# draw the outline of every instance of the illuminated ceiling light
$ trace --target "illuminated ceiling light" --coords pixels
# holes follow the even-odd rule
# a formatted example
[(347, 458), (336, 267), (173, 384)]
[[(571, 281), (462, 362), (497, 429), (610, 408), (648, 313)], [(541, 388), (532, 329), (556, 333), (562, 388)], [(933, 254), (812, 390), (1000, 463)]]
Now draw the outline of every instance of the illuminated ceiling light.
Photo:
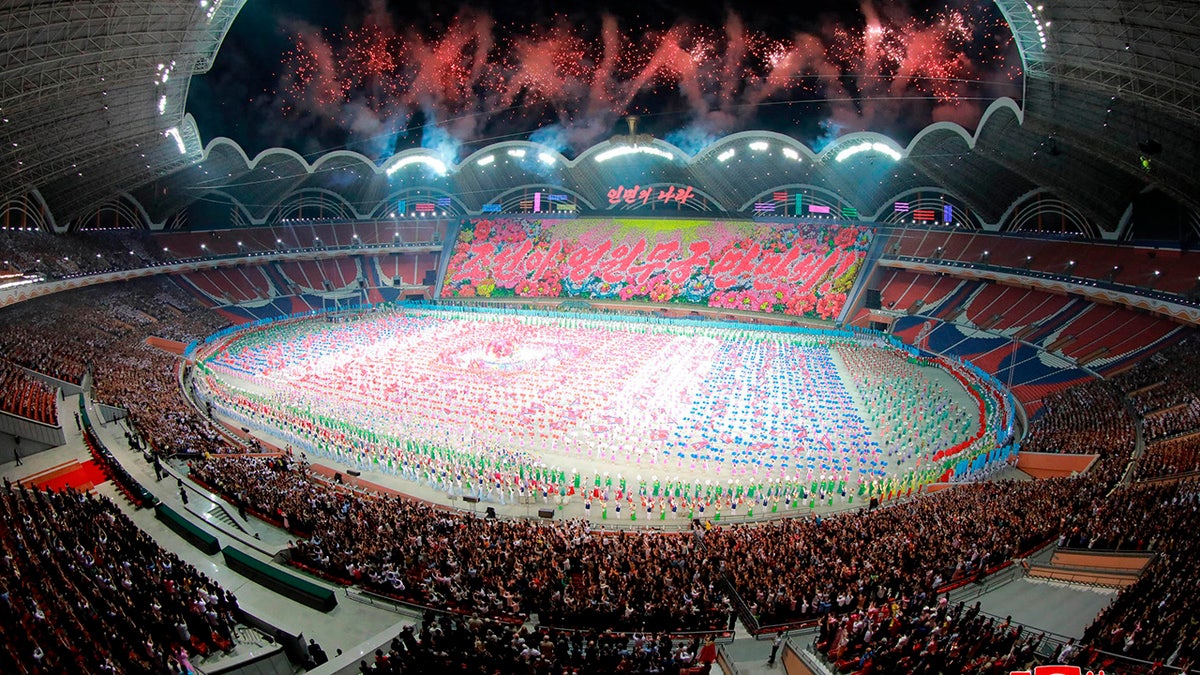
[(756, 151), (764, 151), (769, 149), (769, 144), (765, 141), (757, 141), (749, 143), (749, 149)]
[(886, 156), (894, 160), (900, 160), (902, 155), (896, 150), (887, 144), (880, 142), (869, 142), (865, 141), (849, 147), (840, 151), (835, 157), (835, 161), (840, 162), (859, 154), (872, 151)]
[(509, 149), (507, 152), (508, 155), (513, 157), (520, 158), (524, 157), (526, 155), (526, 151), (523, 149)]
[(167, 129), (163, 134), (168, 137), (173, 138), (180, 153), (181, 154), (186, 154), (186, 147), (178, 128), (174, 127)]
[(869, 142), (865, 142), (852, 146), (851, 146), (840, 151), (835, 157), (835, 161), (840, 162), (844, 161), (849, 158), (861, 153), (871, 150), (872, 144)]
[(717, 160), (720, 162), (724, 162), (730, 159), (736, 154), (734, 149), (731, 148), (724, 151), (717, 155)]
[(1045, 50), (1047, 46), (1047, 38), (1044, 29), (1051, 27), (1051, 22), (1045, 19), (1041, 14), (1044, 9), (1044, 5), (1039, 5), (1035, 8), (1027, 2), (1026, 7), (1032, 19), (1042, 47)]
[(385, 172), (387, 176), (391, 176), (400, 169), (413, 164), (424, 164), (440, 175), (445, 175), (448, 170), (446, 164), (435, 157), (424, 155), (409, 155), (399, 160), (390, 166)]
[(164, 95), (160, 97), (158, 104), (158, 110), (160, 115), (165, 114), (165, 110), (167, 105), (167, 97)]
[(670, 160), (675, 159), (671, 153), (652, 146), (635, 146), (618, 146), (600, 153), (595, 158), (595, 162), (600, 163), (608, 160), (612, 158), (632, 154), (648, 154)]
[(786, 158), (799, 161), (801, 159), (799, 153), (794, 149), (786, 147), (782, 149), (782, 153)]
[(221, 4), (222, 0), (199, 0), (199, 5), (202, 9), (206, 9), (206, 19), (211, 22), (217, 10)]
[(479, 159), (476, 163), (480, 166), (485, 166), (493, 163), (495, 159), (494, 155), (488, 155)]
[(539, 161), (547, 165), (552, 165), (556, 163), (556, 158), (552, 155), (545, 152), (541, 152), (538, 156)]
[(901, 153), (885, 143), (876, 142), (871, 145), (873, 151), (883, 154), (897, 161), (901, 159)]

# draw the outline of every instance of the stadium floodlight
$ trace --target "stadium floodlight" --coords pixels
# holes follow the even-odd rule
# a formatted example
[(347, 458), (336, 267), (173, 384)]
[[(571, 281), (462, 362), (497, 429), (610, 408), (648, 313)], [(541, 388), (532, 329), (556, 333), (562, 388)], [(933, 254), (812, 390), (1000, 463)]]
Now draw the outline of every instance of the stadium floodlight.
[(876, 142), (871, 145), (873, 151), (887, 156), (896, 161), (900, 160), (901, 156), (900, 152), (886, 144), (880, 142)]
[(448, 171), (446, 164), (438, 158), (429, 155), (417, 154), (413, 154), (405, 157), (397, 161), (386, 169), (385, 173), (389, 177), (402, 168), (415, 164), (424, 164), (430, 168), (439, 175), (445, 175)]
[(717, 160), (720, 162), (725, 162), (734, 156), (736, 153), (735, 149), (731, 148), (724, 151), (717, 155)]
[(495, 159), (495, 155), (487, 155), (482, 157), (477, 161), (477, 165), (482, 166), (489, 165), (493, 163)]
[(181, 135), (177, 127), (171, 127), (164, 132), (164, 136), (172, 138), (175, 142), (180, 154), (186, 154), (186, 147)]
[(835, 161), (840, 162), (859, 154), (866, 152), (873, 152), (884, 155), (894, 160), (900, 160), (902, 156), (900, 152), (885, 143), (864, 141), (841, 150), (835, 157)]
[(547, 165), (552, 165), (556, 163), (556, 158), (552, 155), (545, 152), (541, 152), (538, 156), (539, 161)]
[(222, 2), (222, 0), (200, 0), (199, 4), (202, 9), (206, 9), (205, 16), (207, 21), (211, 22)]
[(674, 157), (672, 153), (651, 146), (631, 145), (624, 145), (615, 147), (600, 153), (595, 158), (595, 162), (600, 163), (616, 157), (632, 154), (647, 154), (673, 161)]
[(765, 141), (756, 141), (749, 143), (749, 149), (756, 151), (765, 151), (769, 149), (769, 144)]
[(791, 148), (784, 147), (782, 149), (782, 153), (786, 158), (798, 161), (802, 160), (801, 159), (800, 154), (795, 150)]
[(526, 151), (524, 149), (516, 148), (507, 150), (507, 155), (518, 158), (522, 158), (526, 155)]
[(849, 147), (842, 150), (835, 156), (835, 161), (842, 162), (849, 158), (861, 153), (871, 150), (872, 143), (868, 142), (864, 142)]
[(873, 151), (884, 155), (892, 159), (897, 161), (901, 159), (901, 153), (884, 143), (876, 142), (871, 145)]

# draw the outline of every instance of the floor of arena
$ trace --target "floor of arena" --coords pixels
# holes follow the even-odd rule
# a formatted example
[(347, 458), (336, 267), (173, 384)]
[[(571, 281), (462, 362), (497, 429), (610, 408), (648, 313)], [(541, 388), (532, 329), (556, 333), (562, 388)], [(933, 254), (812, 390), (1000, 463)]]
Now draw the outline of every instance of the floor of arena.
[(562, 515), (658, 526), (693, 517), (755, 518), (852, 507), (885, 490), (909, 488), (934, 452), (966, 439), (978, 429), (978, 406), (959, 382), (938, 367), (913, 365), (904, 353), (872, 340), (816, 330), (678, 321), (624, 321), (600, 316), (488, 311), (406, 310), (296, 321), (243, 332), (202, 353), (196, 369), (197, 392), (231, 428), (246, 427), (271, 446), (292, 448), (349, 479), (348, 469), (379, 486), (432, 501), (460, 504), (466, 496), (507, 515), (532, 515), (535, 509), (553, 507)]

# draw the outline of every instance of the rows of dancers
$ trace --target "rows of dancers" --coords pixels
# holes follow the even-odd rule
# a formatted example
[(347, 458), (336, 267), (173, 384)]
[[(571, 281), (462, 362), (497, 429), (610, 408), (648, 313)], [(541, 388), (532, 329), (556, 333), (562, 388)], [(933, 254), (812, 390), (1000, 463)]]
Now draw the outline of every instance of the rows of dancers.
[[(682, 491), (678, 501), (748, 509), (757, 497), (759, 510), (799, 501), (894, 493), (929, 480), (933, 466), (919, 466), (932, 450), (959, 442), (969, 431), (969, 417), (948, 392), (903, 363), (903, 355), (855, 345), (843, 338), (824, 339), (725, 327), (627, 326), (598, 319), (461, 315), (451, 310), (374, 314), (346, 324), (295, 322), (250, 333), (201, 365), (203, 387), (219, 409), (248, 423), (278, 430), (289, 443), (312, 453), (389, 472), (444, 490), (494, 499), (567, 497), (630, 504), (631, 494), (581, 490), (581, 482), (601, 480), (602, 469), (676, 477), (682, 485), (709, 476), (710, 488)], [(870, 420), (863, 418), (830, 348), (835, 342), (863, 399)], [(668, 496), (649, 494), (649, 480), (633, 493), (664, 514), (671, 506)], [(892, 407), (918, 421), (908, 432)], [(564, 480), (536, 479), (537, 474), (560, 475)]]

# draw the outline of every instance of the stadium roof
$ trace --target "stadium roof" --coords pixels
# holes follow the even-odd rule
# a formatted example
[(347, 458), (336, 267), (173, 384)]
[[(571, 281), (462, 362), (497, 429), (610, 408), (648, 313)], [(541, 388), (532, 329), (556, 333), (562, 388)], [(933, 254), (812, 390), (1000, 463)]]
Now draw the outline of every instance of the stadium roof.
[(203, 148), (195, 126), (184, 114), (184, 105), (191, 76), (210, 68), (223, 38), (245, 0), (18, 0), (0, 5), (0, 203), (32, 194), (61, 221), (80, 215), (92, 206), (200, 160)]
[[(804, 184), (871, 217), (893, 199), (920, 189), (940, 189), (962, 202), (984, 224), (998, 225), (1023, 198), (1045, 189), (1097, 227), (1092, 234), (1117, 237), (1133, 198), (1152, 186), (1200, 212), (1200, 179), (1192, 168), (1200, 134), (1200, 14), (1190, 0), (1124, 4), (1109, 0), (1067, 0), (1037, 5), (1018, 0), (995, 0), (1018, 40), (1025, 73), (1023, 108), (1003, 99), (989, 108), (974, 135), (950, 124), (932, 124), (903, 149), (887, 139), (860, 135), (844, 136), (819, 155), (777, 133), (734, 134), (689, 157), (658, 140), (652, 144), (673, 158), (637, 154), (599, 163), (593, 160), (610, 145), (604, 142), (571, 159), (555, 155), (554, 175), (535, 162), (479, 165), (481, 157), (521, 146), (537, 157), (545, 150), (528, 144), (490, 146), (439, 171), (423, 161), (395, 168), (423, 151), (406, 151), (378, 165), (355, 153), (334, 152), (310, 162), (287, 150), (270, 150), (251, 160), (231, 141), (216, 139), (204, 147), (183, 108), (189, 76), (208, 69), (225, 33), (244, 1), (194, 0), (190, 2), (26, 2), (0, 10), (0, 116), (0, 196), (6, 200), (31, 195), (51, 210), (59, 226), (122, 194), (130, 194), (145, 211), (145, 225), (159, 226), (196, 200), (236, 201), (247, 222), (268, 221), (281, 202), (321, 194), (351, 217), (378, 214), (392, 198), (418, 188), (450, 193), (464, 212), (520, 186), (557, 185), (587, 203), (596, 202), (633, 159), (647, 181), (693, 183), (724, 208), (737, 210), (772, 188)], [(716, 158), (723, 150), (761, 138), (781, 149), (789, 146), (801, 159), (739, 152), (737, 171)], [(837, 163), (840, 151), (863, 142), (880, 143), (904, 154), (895, 164), (872, 150)]]

